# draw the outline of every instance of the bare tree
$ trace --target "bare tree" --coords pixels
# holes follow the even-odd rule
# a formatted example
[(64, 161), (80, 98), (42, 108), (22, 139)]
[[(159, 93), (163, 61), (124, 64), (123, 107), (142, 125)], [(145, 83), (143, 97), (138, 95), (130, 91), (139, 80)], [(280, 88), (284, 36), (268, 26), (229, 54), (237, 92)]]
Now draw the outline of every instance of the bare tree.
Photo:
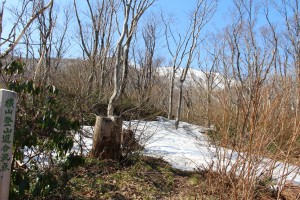
[[(199, 39), (200, 33), (203, 28), (209, 21), (213, 15), (216, 9), (217, 1), (211, 1), (199, 0), (193, 13), (193, 15), (190, 19), (189, 25), (183, 36), (181, 34), (175, 35), (173, 30), (171, 30), (169, 23), (162, 16), (165, 27), (165, 35), (167, 43), (168, 50), (172, 58), (172, 70), (170, 76), (169, 98), (168, 109), (168, 119), (171, 119), (173, 115), (174, 87), (176, 74), (178, 70), (182, 65), (183, 62), (185, 62), (185, 68), (182, 72), (180, 79), (179, 92), (179, 102), (177, 107), (176, 120), (175, 126), (178, 127), (179, 120), (181, 107), (182, 97), (182, 92), (183, 84), (185, 80), (187, 73), (193, 59), (195, 49), (199, 43)], [(175, 51), (172, 51), (171, 42), (175, 44)]]
[[(54, 47), (55, 51), (54, 57), (56, 58), (53, 62), (54, 71), (58, 71), (57, 70), (61, 63), (62, 58), (63, 58), (68, 51), (70, 47), (70, 39), (68, 34), (69, 32), (72, 19), (71, 11), (71, 7), (72, 6), (68, 5), (67, 6), (63, 8), (63, 20), (62, 24), (56, 23), (58, 24), (56, 27), (56, 34), (54, 35), (53, 42)], [(59, 35), (57, 30), (57, 28), (58, 29), (61, 31)]]
[[(91, 22), (84, 22), (84, 20), (80, 18), (80, 15), (76, 0), (74, 0), (73, 3), (74, 5), (77, 22), (79, 29), (79, 33), (80, 45), (82, 49), (84, 57), (87, 57), (91, 64), (91, 69), (89, 73), (88, 84), (88, 94), (92, 94), (93, 85), (101, 87), (95, 90), (100, 92), (99, 98), (101, 98), (103, 92), (105, 69), (106, 64), (107, 66), (107, 60), (111, 52), (112, 40), (114, 35), (113, 33), (114, 23), (113, 21), (115, 16), (113, 12), (117, 9), (118, 5), (117, 1), (109, 0), (102, 0), (96, 1), (94, 6), (90, 0), (85, 0), (88, 6), (88, 10), (87, 14)], [(98, 71), (100, 75), (100, 81), (97, 76)]]
[[(157, 46), (159, 23), (156, 19), (156, 15), (151, 15), (151, 17), (147, 18), (144, 26), (143, 26), (141, 35), (142, 36), (135, 34), (132, 51), (133, 58), (134, 72), (132, 75), (134, 89), (138, 92), (138, 99), (140, 103), (145, 103), (149, 102), (149, 101), (154, 83), (154, 75), (155, 69), (160, 63), (160, 59), (156, 57), (155, 53), (157, 49)], [(144, 46), (139, 48), (140, 42), (139, 38), (143, 38), (142, 39)]]
[[(0, 55), (0, 59), (5, 58), (8, 54), (14, 50), (14, 49), (18, 44), (22, 38), (22, 37), (29, 28), (34, 21), (46, 10), (53, 5), (54, 0), (50, 0), (45, 6), (39, 8), (34, 9), (32, 13), (30, 18), (24, 27), (17, 36), (16, 34), (15, 34), (17, 26), (23, 16), (23, 14), (19, 15), (19, 16), (11, 30), (6, 38), (4, 38), (0, 35), (1, 36), (1, 40), (0, 47), (4, 45), (9, 44), (7, 48)], [(6, 1), (3, 1), (2, 4), (0, 16), (0, 26), (1, 24), (0, 31), (1, 29), (0, 34), (3, 34), (2, 33), (3, 27), (3, 22), (4, 8)], [(24, 9), (20, 12), (22, 13), (24, 12), (26, 7), (30, 2), (31, 1), (26, 1), (22, 3), (24, 4), (22, 5), (26, 5), (21, 8)]]
[[(255, 153), (265, 146), (265, 140), (260, 140), (258, 132), (262, 131), (259, 126), (261, 121), (262, 116), (260, 110), (262, 106), (263, 88), (266, 83), (272, 69), (275, 64), (276, 56), (278, 52), (277, 38), (274, 34), (275, 29), (271, 23), (261, 27), (258, 26), (257, 18), (261, 7), (255, 1), (247, 0), (236, 0), (234, 3), (236, 13), (234, 13), (233, 23), (225, 29), (226, 42), (228, 46), (227, 53), (225, 49), (222, 54), (223, 64), (228, 68), (227, 71), (231, 70), (233, 77), (237, 81), (234, 86), (235, 89), (230, 108), (234, 114), (231, 116), (234, 120), (230, 121), (227, 128), (231, 127), (235, 129), (229, 134), (233, 134), (237, 144), (241, 146), (235, 148), (244, 148), (244, 151), (247, 151), (247, 166), (245, 166), (244, 175), (246, 177), (244, 194), (247, 199), (253, 198), (253, 192), (249, 189), (255, 181), (252, 173), (257, 164), (255, 160)], [(242, 142), (247, 140), (247, 146)]]
[[(19, 43), (24, 50), (20, 51), (20, 54), (24, 53), (26, 55), (21, 57), (25, 59), (26, 67), (30, 67), (30, 70), (34, 70), (33, 75), (33, 79), (35, 83), (44, 85), (54, 81), (50, 77), (57, 69), (63, 56), (66, 52), (68, 48), (65, 41), (67, 40), (67, 32), (71, 21), (70, 8), (65, 7), (62, 16), (60, 16), (60, 11), (56, 4), (53, 2), (48, 9), (41, 13), (33, 23), (33, 25), (27, 29), (23, 36), (22, 41)], [(27, 23), (27, 18), (30, 18), (34, 10), (39, 10), (45, 6), (45, 1), (37, 1), (34, 3), (22, 5), (21, 9), (18, 7), (12, 8), (11, 13), (14, 18), (19, 21), (17, 26), (17, 30), (23, 30)]]
[[(220, 64), (220, 48), (218, 43), (220, 39), (217, 39), (217, 36), (213, 35), (211, 38), (210, 36), (208, 42), (206, 42), (202, 45), (201, 46), (197, 56), (197, 63), (200, 70), (204, 75), (199, 81), (199, 77), (193, 74), (192, 73), (192, 77), (197, 86), (203, 91), (204, 91), (205, 99), (205, 105), (204, 103), (205, 111), (205, 116), (206, 126), (209, 127), (211, 126), (211, 122), (210, 117), (212, 110), (213, 91), (214, 91), (219, 85), (220, 87), (221, 81), (223, 85), (225, 77), (222, 78), (217, 74), (218, 68)], [(204, 50), (206, 55), (204, 59), (201, 55), (202, 50), (203, 52)]]
[[(116, 44), (114, 54), (115, 61), (114, 66), (114, 80), (113, 85), (114, 87), (112, 95), (109, 100), (108, 104), (107, 113), (107, 118), (97, 116), (93, 140), (92, 156), (95, 157), (118, 159), (120, 155), (120, 147), (122, 124), (122, 120), (118, 117), (114, 117), (114, 108), (116, 103), (120, 98), (124, 92), (126, 85), (127, 78), (128, 74), (129, 58), (129, 52), (131, 44), (132, 39), (137, 29), (138, 23), (140, 19), (145, 12), (156, 0), (122, 0), (121, 5), (122, 11), (118, 14), (124, 14), (120, 17), (123, 21), (122, 27), (119, 27), (119, 38)], [(117, 10), (115, 10), (115, 14), (117, 17)]]
[(279, 1), (274, 1), (273, 3), (276, 9), (282, 18), (284, 22), (284, 28), (282, 34), (282, 41), (280, 44), (281, 48), (285, 53), (286, 57), (286, 61), (292, 65), (290, 66), (294, 66), (294, 69), (290, 68), (290, 70), (294, 70), (296, 75), (297, 85), (296, 93), (297, 93), (295, 110), (296, 108), (296, 113), (299, 119), (300, 113), (300, 41), (299, 37), (300, 31), (300, 4), (298, 0), (281, 0)]
[(129, 0), (127, 1), (123, 0), (122, 2), (124, 9), (124, 14), (125, 14), (123, 23), (123, 27), (120, 33), (121, 33), (118, 42), (117, 42), (114, 56), (116, 57), (116, 62), (114, 66), (114, 88), (113, 93), (109, 101), (108, 107), (107, 116), (112, 117), (114, 113), (113, 114), (114, 109), (114, 105), (119, 98), (120, 98), (124, 91), (127, 79), (128, 71), (128, 58), (131, 41), (135, 32), (137, 28), (138, 23), (141, 17), (144, 13), (156, 0), (148, 0), (144, 1), (136, 0)]
[[(170, 26), (170, 21), (166, 21), (162, 15), (162, 20), (165, 26), (165, 34), (167, 45), (168, 50), (172, 58), (172, 65), (170, 77), (169, 92), (169, 96), (168, 101), (169, 99), (168, 106), (168, 119), (171, 119), (173, 116), (173, 109), (174, 93), (174, 89), (176, 73), (180, 67), (183, 61), (183, 59), (186, 53), (187, 45), (189, 41), (188, 35), (188, 31), (182, 36), (179, 32), (178, 35), (178, 39), (176, 36)], [(175, 45), (175, 51), (172, 51), (171, 44), (172, 41)], [(190, 30), (190, 27), (187, 29)]]
[[(40, 58), (36, 67), (35, 73), (34, 76), (34, 80), (36, 83), (38, 82), (42, 84), (45, 84), (45, 80), (49, 82), (49, 76), (51, 65), (51, 64), (52, 42), (54, 25), (56, 20), (57, 20), (57, 16), (53, 14), (53, 3), (52, 3), (49, 8), (48, 12), (47, 13), (45, 12), (41, 14), (38, 18), (38, 29), (40, 38), (39, 47), (40, 45), (39, 50)], [(43, 76), (41, 73), (41, 69), (44, 62), (44, 69)], [(44, 2), (42, 1), (43, 2), (39, 2), (38, 6), (43, 7)]]
[[(284, 25), (281, 34), (278, 36), (280, 40), (279, 45), (279, 52), (284, 52), (278, 56), (281, 59), (278, 59), (279, 63), (279, 68), (283, 68), (283, 77), (282, 79), (285, 87), (289, 85), (288, 79), (291, 79), (293, 87), (291, 89), (292, 94), (289, 105), (291, 109), (290, 110), (289, 114), (294, 117), (292, 123), (293, 127), (290, 132), (287, 142), (288, 144), (288, 148), (285, 155), (285, 162), (288, 162), (288, 159), (292, 153), (292, 150), (297, 142), (297, 138), (299, 138), (300, 112), (300, 36), (300, 4), (299, 0), (282, 0), (278, 1), (272, 1), (272, 2)], [(280, 185), (285, 185), (284, 181), (280, 181)], [(281, 189), (278, 193), (278, 200), (280, 197)]]
[(200, 32), (213, 16), (217, 6), (217, 1), (213, 1), (199, 0), (197, 3), (197, 5), (192, 18), (190, 21), (191, 26), (190, 24), (191, 29), (190, 33), (188, 35), (188, 39), (185, 46), (186, 48), (189, 44), (189, 47), (186, 52), (183, 53), (187, 55), (187, 59), (184, 70), (182, 71), (180, 79), (179, 92), (179, 97), (176, 116), (175, 124), (175, 128), (177, 129), (179, 124), (181, 110), (183, 94), (183, 85), (185, 81), (187, 74), (193, 59), (195, 49), (199, 43)]

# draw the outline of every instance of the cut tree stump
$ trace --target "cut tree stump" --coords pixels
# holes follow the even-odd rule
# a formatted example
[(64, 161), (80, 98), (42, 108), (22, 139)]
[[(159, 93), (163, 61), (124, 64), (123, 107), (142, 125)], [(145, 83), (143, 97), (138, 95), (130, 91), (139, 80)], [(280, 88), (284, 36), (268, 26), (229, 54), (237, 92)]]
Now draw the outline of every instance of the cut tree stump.
[(121, 153), (121, 141), (122, 123), (122, 119), (119, 117), (115, 117), (111, 118), (109, 117), (97, 116), (96, 119), (95, 127), (93, 137), (93, 144), (91, 152), (91, 157), (102, 159), (109, 159), (116, 160), (120, 159)]

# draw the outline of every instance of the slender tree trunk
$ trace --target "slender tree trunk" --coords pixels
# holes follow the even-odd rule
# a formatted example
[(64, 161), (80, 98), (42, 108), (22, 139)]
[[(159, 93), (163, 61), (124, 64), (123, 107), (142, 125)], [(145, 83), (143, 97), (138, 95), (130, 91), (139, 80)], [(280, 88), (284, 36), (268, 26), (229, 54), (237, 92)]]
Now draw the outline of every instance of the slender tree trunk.
[(175, 123), (175, 129), (178, 129), (180, 117), (182, 104), (183, 94), (183, 85), (186, 78), (187, 72), (189, 68), (188, 67), (184, 69), (181, 76), (180, 80), (179, 93), (179, 97), (177, 111)]
[(207, 77), (206, 94), (206, 123), (207, 128), (210, 128), (211, 124), (210, 116), (211, 108), (210, 110), (211, 106), (211, 101), (212, 97), (211, 93), (213, 89), (213, 85), (214, 79), (212, 74), (210, 71), (210, 73)]
[(300, 52), (298, 53), (297, 51), (296, 56), (296, 60), (295, 64), (297, 76), (297, 95), (296, 110), (296, 118), (299, 118), (300, 110), (300, 54), (299, 56)]
[(175, 129), (178, 129), (180, 117), (182, 104), (183, 92), (183, 86), (184, 80), (180, 80), (179, 93), (179, 97), (176, 117), (175, 124)]
[(99, 91), (99, 100), (101, 101), (103, 97), (104, 91), (105, 78), (104, 75), (105, 75), (104, 70), (104, 65), (106, 64), (106, 60), (104, 57), (104, 61), (102, 61), (100, 68), (100, 76)]
[(89, 95), (93, 92), (93, 88), (95, 73), (96, 73), (94, 63), (92, 66), (92, 69), (89, 76), (88, 81), (88, 89), (87, 94)]
[(174, 90), (174, 86), (175, 78), (176, 70), (174, 67), (172, 71), (171, 78), (169, 92), (169, 98), (168, 113), (168, 118), (169, 120), (172, 119), (173, 115), (172, 117), (173, 113), (172, 114), (173, 102)]
[(211, 100), (211, 93), (210, 89), (207, 88), (206, 95), (207, 99), (206, 112), (206, 124), (207, 128), (210, 128), (211, 124), (210, 118), (210, 114)]

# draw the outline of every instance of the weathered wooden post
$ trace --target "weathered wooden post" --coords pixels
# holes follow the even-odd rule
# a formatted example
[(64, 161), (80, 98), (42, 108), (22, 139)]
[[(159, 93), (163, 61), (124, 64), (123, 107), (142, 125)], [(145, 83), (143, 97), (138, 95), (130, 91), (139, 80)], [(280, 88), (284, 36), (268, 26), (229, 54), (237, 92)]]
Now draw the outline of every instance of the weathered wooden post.
[(3, 89), (0, 89), (0, 200), (8, 200), (9, 196), (10, 178), (11, 168), (12, 156), (13, 138), (14, 130), (15, 118), (17, 95), (15, 92)]

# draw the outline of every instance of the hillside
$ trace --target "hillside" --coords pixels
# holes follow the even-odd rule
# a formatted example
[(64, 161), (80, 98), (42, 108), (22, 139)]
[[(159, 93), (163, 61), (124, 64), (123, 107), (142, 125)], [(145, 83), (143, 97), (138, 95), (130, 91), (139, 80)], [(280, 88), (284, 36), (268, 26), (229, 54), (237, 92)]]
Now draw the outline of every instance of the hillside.
[[(204, 89), (208, 87), (208, 84), (212, 84), (210, 86), (215, 89), (224, 89), (225, 85), (225, 79), (223, 76), (216, 72), (206, 73), (198, 69), (193, 68), (189, 68), (186, 79), (184, 83), (185, 86), (203, 87)], [(169, 80), (170, 77), (173, 69), (172, 67), (159, 67), (154, 70), (157, 72), (159, 76), (166, 78), (166, 77), (169, 78), (164, 80)], [(184, 68), (178, 68), (175, 75), (175, 79), (176, 79), (175, 83), (179, 83), (179, 80), (181, 75)], [(229, 84), (233, 84), (233, 80), (229, 80), (227, 81), (231, 83)]]

